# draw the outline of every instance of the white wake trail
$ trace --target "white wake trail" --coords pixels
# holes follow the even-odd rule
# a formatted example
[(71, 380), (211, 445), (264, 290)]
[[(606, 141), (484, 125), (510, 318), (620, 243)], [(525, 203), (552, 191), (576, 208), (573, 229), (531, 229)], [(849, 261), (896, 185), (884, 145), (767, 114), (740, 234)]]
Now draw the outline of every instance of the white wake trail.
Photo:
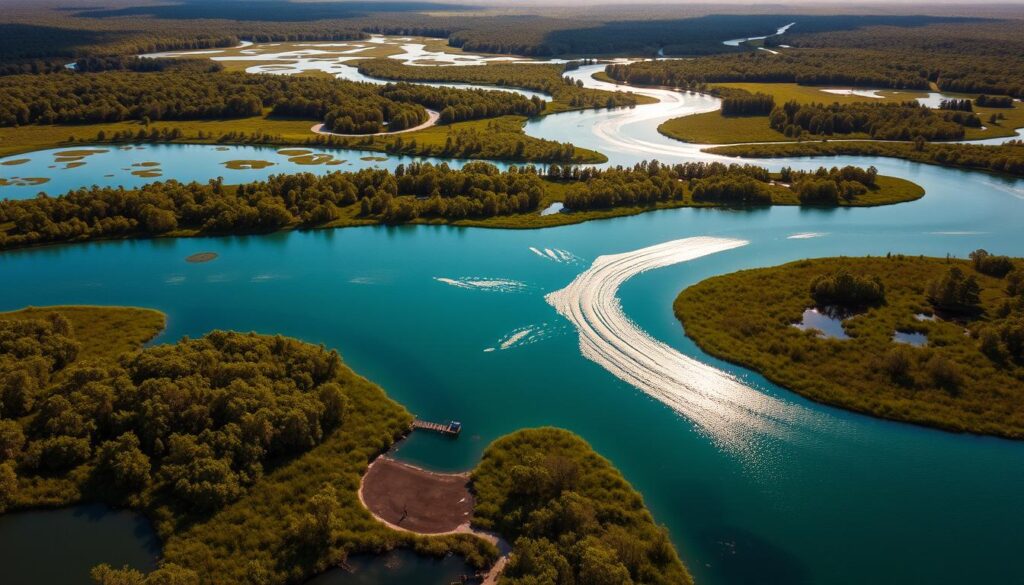
[(598, 257), (590, 268), (581, 274), (565, 288), (547, 295), (545, 300), (578, 329), (581, 353), (619, 378), (664, 403), (689, 419), (721, 445), (739, 450), (751, 447), (751, 443), (766, 435), (782, 437), (789, 426), (801, 416), (801, 408), (761, 393), (745, 385), (734, 376), (682, 354), (639, 329), (622, 311), (616, 292), (626, 280), (645, 271), (668, 266), (747, 245), (745, 240), (705, 237), (693, 237), (663, 243), (631, 252)]

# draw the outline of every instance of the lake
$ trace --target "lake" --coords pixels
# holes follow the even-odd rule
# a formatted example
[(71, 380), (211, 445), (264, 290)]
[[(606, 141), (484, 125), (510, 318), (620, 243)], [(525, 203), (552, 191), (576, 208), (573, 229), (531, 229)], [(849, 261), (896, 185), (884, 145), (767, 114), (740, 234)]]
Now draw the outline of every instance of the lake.
[[(1019, 526), (1024, 522), (1024, 443), (948, 433), (870, 418), (809, 402), (748, 371), (705, 355), (685, 336), (670, 307), (678, 291), (710, 276), (810, 257), (897, 253), (965, 256), (979, 246), (1000, 254), (1024, 256), (1024, 181), (881, 158), (836, 157), (764, 161), (773, 166), (866, 165), (922, 184), (928, 195), (917, 201), (888, 207), (831, 210), (782, 207), (753, 210), (679, 209), (550, 229), (522, 231), (415, 226), (291, 232), (260, 236), (107, 242), (0, 253), (0, 273), (8, 286), (0, 287), (0, 309), (75, 303), (149, 306), (168, 313), (168, 328), (159, 342), (200, 335), (215, 328), (285, 334), (339, 349), (346, 362), (424, 419), (461, 420), (465, 430), (458, 441), (417, 433), (400, 447), (400, 458), (440, 470), (472, 468), (489, 442), (519, 428), (552, 425), (575, 431), (611, 460), (643, 495), (657, 522), (665, 524), (698, 583), (709, 585), (744, 583), (827, 584), (1024, 582)], [(636, 326), (680, 353), (719, 368), (795, 414), (735, 448), (581, 355), (577, 331), (544, 300), (545, 294), (565, 287), (599, 255), (625, 252), (689, 236), (739, 238), (749, 245), (637, 275), (619, 289), (622, 308)], [(712, 97), (659, 93), (667, 102), (633, 109), (559, 114), (529, 122), (527, 132), (601, 150), (617, 165), (653, 158), (666, 162), (711, 158), (694, 147), (664, 138), (654, 130), (663, 118), (717, 108)], [(147, 146), (164, 150), (165, 176), (211, 178), (201, 166), (213, 147)], [(215, 261), (190, 265), (184, 258), (199, 252), (217, 252)], [(73, 172), (100, 166), (100, 157)], [(239, 149), (224, 156), (250, 159)], [(86, 173), (77, 182), (103, 179)], [(590, 79), (585, 68), (573, 74)]]

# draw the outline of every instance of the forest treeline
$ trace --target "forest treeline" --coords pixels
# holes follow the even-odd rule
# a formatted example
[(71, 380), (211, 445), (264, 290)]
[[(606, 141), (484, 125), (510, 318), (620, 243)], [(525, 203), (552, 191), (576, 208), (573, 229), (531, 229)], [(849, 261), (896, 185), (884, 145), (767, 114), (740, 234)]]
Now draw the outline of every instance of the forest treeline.
[(3, 390), (0, 417), (5, 442), (3, 459), (27, 475), (65, 473), (88, 462), (97, 481), (115, 500), (135, 496), (146, 490), (173, 500), (173, 508), (207, 515), (240, 498), (264, 473), (264, 463), (271, 457), (292, 457), (320, 444), (324, 436), (343, 423), (346, 399), (338, 377), (342, 367), (336, 353), (292, 340), (218, 332), (171, 346), (157, 346), (123, 358), (117, 365), (71, 365), (80, 350), (69, 321), (57, 312), (43, 319), (0, 320), (0, 386)]
[(444, 66), (422, 67), (405, 65), (392, 59), (374, 59), (359, 62), (357, 66), (361, 73), (375, 78), (415, 82), (457, 82), (521, 88), (545, 93), (564, 107), (579, 109), (586, 108), (632, 106), (638, 104), (638, 96), (625, 92), (612, 92), (582, 87), (563, 77), (565, 71), (572, 68), (574, 64), (514, 64), (494, 63), (478, 66)]
[(715, 147), (707, 150), (713, 153), (754, 158), (769, 157), (854, 155), (855, 156), (885, 156), (947, 166), (983, 170), (1019, 176), (1024, 176), (1024, 141), (1010, 141), (1001, 145), (922, 143), (913, 144), (892, 142), (842, 141), (816, 142), (807, 141), (785, 144), (758, 144)]
[(682, 202), (688, 194), (693, 202), (736, 206), (769, 205), (776, 202), (782, 190), (792, 193), (802, 205), (834, 206), (855, 201), (858, 196), (877, 188), (877, 170), (873, 167), (866, 170), (851, 166), (830, 169), (822, 167), (812, 172), (784, 168), (777, 178), (762, 166), (701, 162), (667, 165), (652, 161), (638, 164), (633, 167), (599, 170), (588, 168), (550, 166), (546, 176), (553, 181), (572, 181), (565, 195), (565, 207), (574, 210), (588, 210), (657, 205), (661, 203)]
[(936, 111), (915, 102), (905, 102), (897, 104), (881, 103), (822, 104), (818, 103), (801, 104), (795, 101), (790, 101), (770, 112), (769, 126), (789, 137), (798, 137), (803, 133), (823, 136), (860, 133), (879, 140), (913, 140), (919, 138), (927, 140), (958, 140), (964, 137), (966, 128), (981, 128), (981, 120), (975, 113), (957, 108), (948, 108)]
[(107, 71), (100, 73), (66, 73), (43, 76), (11, 76), (0, 78), (0, 125), (9, 126), (32, 124), (116, 122), (126, 120), (154, 121), (241, 118), (262, 115), (267, 108), (273, 115), (324, 120), (330, 130), (346, 134), (365, 134), (413, 127), (428, 119), (424, 107), (442, 110), (442, 122), (447, 123), (512, 114), (531, 115), (543, 109), (543, 102), (507, 92), (442, 88), (405, 84), (378, 85), (319, 77), (296, 77), (157, 68), (158, 74), (132, 71)]
[[(81, 188), (59, 197), (40, 196), (29, 200), (0, 200), (0, 250), (40, 244), (108, 238), (185, 233), (240, 233), (267, 232), (285, 228), (324, 226), (339, 221), (402, 223), (423, 219), (449, 221), (487, 218), (536, 212), (552, 181), (566, 187), (564, 204), (575, 211), (656, 205), (669, 202), (681, 203), (688, 190), (696, 203), (740, 205), (772, 204), (773, 191), (783, 190), (809, 205), (847, 205), (876, 185), (877, 170), (849, 167), (803, 172), (786, 169), (782, 176), (791, 183), (787, 186), (775, 184), (767, 169), (749, 165), (713, 163), (660, 164), (656, 162), (644, 162), (630, 168), (599, 169), (552, 165), (544, 172), (532, 166), (501, 171), (489, 163), (473, 162), (455, 171), (445, 164), (414, 163), (400, 166), (393, 171), (370, 169), (319, 176), (308, 173), (274, 176), (262, 181), (227, 187), (219, 180), (202, 183), (159, 182), (132, 189), (105, 187)], [(753, 181), (756, 197), (740, 197)]]
[(510, 559), (500, 578), (502, 585), (531, 585), (541, 583), (604, 585), (648, 584), (655, 585), (687, 585), (693, 581), (673, 547), (665, 529), (654, 522), (641, 497), (609, 462), (598, 455), (579, 437), (560, 429), (544, 428), (523, 431), (501, 438), (488, 447), (471, 477), (477, 498), (473, 519), (474, 525), (499, 532), (513, 544)]
[(992, 57), (971, 54), (969, 43), (962, 48), (953, 48), (954, 54), (938, 52), (904, 52), (897, 46), (890, 49), (816, 48), (782, 49), (777, 55), (760, 51), (690, 60), (661, 60), (609, 65), (605, 71), (614, 79), (639, 85), (662, 85), (702, 90), (710, 83), (741, 82), (782, 82), (809, 85), (827, 85), (927, 90), (933, 82), (943, 91), (978, 93), (1024, 97), (1024, 62), (1019, 55)]

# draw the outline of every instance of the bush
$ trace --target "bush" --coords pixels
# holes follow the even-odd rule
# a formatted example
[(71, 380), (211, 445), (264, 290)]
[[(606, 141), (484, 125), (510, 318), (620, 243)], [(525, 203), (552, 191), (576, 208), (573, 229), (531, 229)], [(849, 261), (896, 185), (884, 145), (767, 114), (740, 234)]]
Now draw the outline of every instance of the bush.
[(980, 300), (980, 288), (976, 279), (972, 276), (966, 276), (960, 268), (954, 266), (941, 278), (930, 283), (928, 287), (928, 299), (936, 309), (956, 313), (969, 313), (978, 311)]
[(1014, 265), (1011, 259), (1006, 256), (997, 256), (989, 254), (985, 249), (979, 249), (970, 253), (969, 257), (975, 270), (983, 274), (1000, 278), (1006, 276), (1010, 271), (1014, 270)]
[(885, 300), (885, 291), (884, 286), (878, 277), (869, 277), (852, 274), (843, 270), (826, 275), (819, 275), (812, 280), (810, 287), (810, 293), (816, 304), (823, 307), (832, 306), (848, 309), (854, 309), (883, 304)]

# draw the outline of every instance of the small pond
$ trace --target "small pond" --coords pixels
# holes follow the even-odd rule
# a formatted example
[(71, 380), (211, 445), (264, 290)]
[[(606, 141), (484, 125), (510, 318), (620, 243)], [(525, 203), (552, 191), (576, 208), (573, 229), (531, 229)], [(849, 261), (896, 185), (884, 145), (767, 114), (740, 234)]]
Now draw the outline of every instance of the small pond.
[(926, 333), (917, 332), (895, 331), (892, 337), (893, 342), (907, 344), (920, 347), (926, 345), (928, 338)]
[(808, 308), (803, 313), (801, 322), (792, 324), (793, 326), (805, 331), (810, 330), (815, 330), (819, 332), (819, 337), (843, 340), (850, 339), (843, 328), (842, 323), (843, 319), (849, 316), (825, 309), (813, 308)]
[(159, 551), (159, 542), (148, 521), (138, 513), (125, 510), (114, 510), (102, 505), (84, 505), (52, 510), (41, 510), (11, 513), (0, 516), (0, 544), (4, 585), (32, 585), (49, 584), (72, 585), (93, 585), (89, 573), (94, 566), (105, 563), (117, 567), (128, 566), (146, 571), (155, 569)]

